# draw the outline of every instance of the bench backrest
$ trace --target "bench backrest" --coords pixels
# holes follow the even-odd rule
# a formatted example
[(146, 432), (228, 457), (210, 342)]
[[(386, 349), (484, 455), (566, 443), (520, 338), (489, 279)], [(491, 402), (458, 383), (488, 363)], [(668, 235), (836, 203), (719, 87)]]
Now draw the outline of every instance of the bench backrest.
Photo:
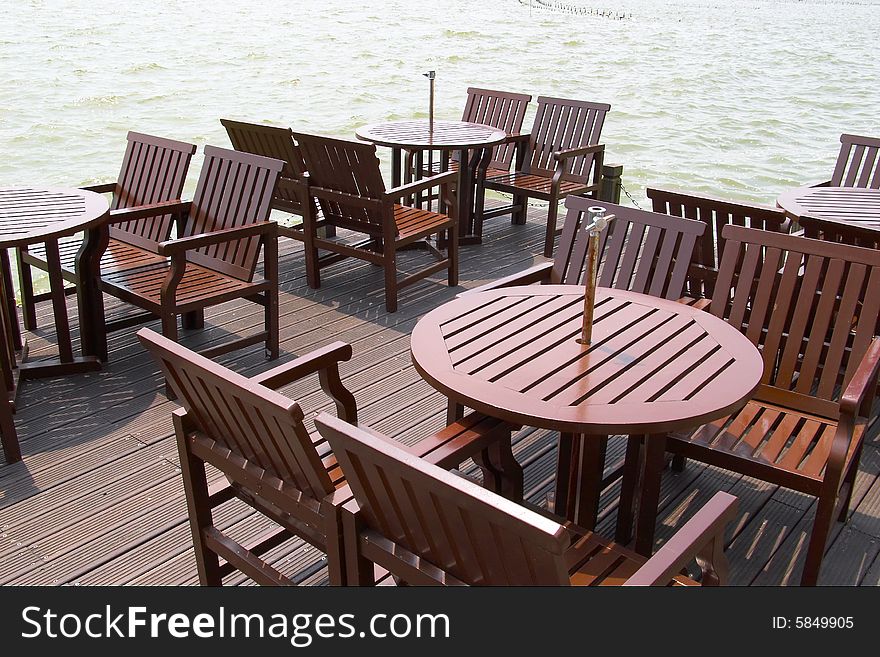
[[(192, 156), (197, 148), (194, 144), (133, 132), (127, 134), (127, 146), (111, 203), (111, 210), (123, 209), (180, 199), (182, 194)], [(156, 217), (148, 217), (110, 226), (110, 234), (112, 238), (150, 250), (155, 251), (158, 243), (169, 238), (173, 224), (173, 216), (169, 214)]]
[(654, 212), (702, 221), (707, 227), (706, 232), (698, 238), (693, 254), (691, 271), (689, 273), (685, 293), (692, 298), (711, 298), (723, 249), (721, 234), (723, 226), (730, 224), (779, 232), (789, 232), (790, 222), (781, 209), (764, 206), (757, 206), (668, 190), (648, 188), (645, 193), (652, 200)]
[(221, 123), (224, 127), (235, 150), (280, 160), (284, 163), (275, 192), (273, 200), (273, 207), (286, 212), (302, 215), (303, 211), (298, 186), (305, 171), (305, 165), (298, 146), (295, 142), (290, 128), (256, 124), (225, 119), (221, 119)]
[[(282, 161), (242, 152), (209, 146), (204, 147), (204, 162), (192, 203), (192, 208), (184, 228), (183, 236), (191, 236), (250, 225), (268, 220), (277, 179), (283, 165)], [(259, 256), (261, 239), (256, 236), (202, 247), (187, 253), (187, 260), (244, 281), (252, 280)]]
[(637, 292), (668, 299), (681, 298), (694, 244), (707, 228), (700, 222), (576, 196), (567, 196), (566, 201), (567, 213), (559, 248), (556, 253), (550, 282), (556, 284), (583, 284), (589, 235), (581, 228), (588, 219), (588, 208), (594, 206), (605, 208), (607, 214), (616, 217), (600, 235), (599, 250), (600, 255), (598, 285)]

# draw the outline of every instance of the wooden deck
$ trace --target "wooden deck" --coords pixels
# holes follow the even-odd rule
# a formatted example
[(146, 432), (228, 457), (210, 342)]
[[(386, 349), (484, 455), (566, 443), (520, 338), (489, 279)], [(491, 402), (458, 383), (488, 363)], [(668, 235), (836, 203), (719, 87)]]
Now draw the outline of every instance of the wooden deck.
[[(101, 373), (25, 383), (16, 420), (25, 461), (9, 466), (0, 460), (0, 584), (195, 584), (197, 580), (170, 413), (177, 405), (166, 400), (158, 371), (129, 328), (110, 336), (110, 362)], [(343, 379), (356, 396), (362, 422), (411, 444), (442, 426), (446, 401), (418, 377), (409, 360), (409, 335), (417, 320), (427, 311), (452, 298), (461, 288), (449, 289), (439, 277), (403, 290), (397, 314), (385, 313), (381, 270), (365, 262), (349, 261), (326, 269), (318, 292), (307, 288), (301, 244), (284, 238), (280, 245), (282, 362), (339, 338), (354, 346), (355, 357), (342, 367)], [(665, 472), (657, 536), (661, 543), (717, 490), (726, 490), (740, 497), (740, 519), (728, 532), (733, 585), (777, 585), (797, 582), (814, 507), (814, 499), (715, 468), (691, 462), (682, 474)], [(825, 584), (880, 585), (880, 422), (875, 419), (863, 455), (849, 523), (835, 526), (820, 581)], [(461, 249), (462, 287), (471, 287), (524, 268), (539, 259), (545, 227), (536, 219), (517, 227), (501, 217), (486, 224), (484, 244)], [(526, 495), (531, 502), (543, 505), (554, 480), (555, 434), (526, 429), (516, 436), (514, 451), (525, 468)], [(222, 335), (259, 330), (262, 311), (236, 301), (207, 312), (205, 329), (184, 334), (184, 344), (203, 345)], [(326, 570), (320, 553), (296, 539), (274, 549), (277, 566), (304, 584), (326, 584)], [(267, 530), (267, 520), (235, 500), (223, 506), (218, 523), (240, 540), (257, 537)], [(271, 367), (257, 347), (223, 357), (222, 362), (247, 375)], [(307, 413), (329, 408), (314, 380), (287, 387), (286, 392), (300, 401)], [(30, 335), (32, 357), (53, 348), (49, 307), (39, 308), (40, 325), (48, 328)], [(612, 534), (616, 486), (606, 491), (600, 531)], [(613, 438), (608, 464), (622, 456), (623, 440)], [(402, 255), (402, 265), (421, 256), (415, 252)], [(109, 297), (110, 314), (121, 311)]]

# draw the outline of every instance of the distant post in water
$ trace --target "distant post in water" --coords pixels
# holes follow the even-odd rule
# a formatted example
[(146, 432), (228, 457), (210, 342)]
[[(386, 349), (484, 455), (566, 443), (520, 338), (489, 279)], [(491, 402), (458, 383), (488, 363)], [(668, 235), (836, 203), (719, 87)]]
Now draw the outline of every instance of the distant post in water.
[(436, 71), (432, 70), (422, 74), (429, 79), (429, 132), (433, 134), (434, 108), (434, 90)]
[(586, 262), (583, 322), (581, 336), (577, 340), (580, 344), (587, 345), (591, 344), (593, 317), (598, 274), (599, 242), (601, 231), (605, 229), (610, 221), (614, 219), (615, 215), (605, 216), (605, 208), (592, 206), (588, 208), (588, 217), (582, 228), (588, 236), (587, 262)]

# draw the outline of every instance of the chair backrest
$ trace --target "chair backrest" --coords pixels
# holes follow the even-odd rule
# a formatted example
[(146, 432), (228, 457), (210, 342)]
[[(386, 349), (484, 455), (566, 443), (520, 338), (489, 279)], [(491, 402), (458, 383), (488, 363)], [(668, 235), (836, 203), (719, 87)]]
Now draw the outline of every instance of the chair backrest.
[(787, 405), (831, 418), (837, 418), (840, 386), (849, 382), (873, 338), (880, 310), (880, 251), (727, 224), (722, 230), (725, 246), (714, 295), (709, 310), (740, 330), (761, 350), (764, 363), (763, 385), (758, 395), (770, 401), (784, 400)]
[[(534, 121), (524, 165), (526, 173), (551, 177), (557, 168), (552, 156), (554, 152), (598, 144), (606, 115), (611, 106), (607, 104), (547, 97), (539, 97), (537, 111)], [(593, 154), (570, 159), (566, 180), (581, 182), (587, 181), (594, 159)]]
[[(193, 144), (132, 132), (127, 135), (127, 146), (111, 203), (111, 210), (129, 208), (173, 200), (181, 198), (189, 166), (196, 148)], [(155, 251), (157, 244), (169, 238), (173, 224), (173, 216), (169, 214), (157, 217), (148, 217), (110, 226), (110, 235), (115, 239)]]
[(381, 235), (389, 205), (383, 200), (386, 189), (382, 178), (375, 144), (338, 139), (294, 132), (294, 137), (299, 145), (308, 170), (308, 192), (317, 202), (326, 221), (332, 224), (373, 235)]
[[(570, 583), (563, 555), (570, 542), (565, 529), (558, 523), (499, 496), (462, 477), (443, 470), (406, 451), (389, 439), (363, 430), (327, 414), (320, 414), (315, 425), (332, 447), (368, 527), (392, 543), (417, 556), (463, 583), (473, 585), (566, 585)], [(389, 571), (415, 584), (423, 582), (409, 580), (410, 569), (395, 572), (393, 563), (385, 563)]]
[[(520, 133), (527, 108), (531, 100), (531, 95), (474, 88), (469, 88), (467, 92), (468, 96), (462, 116), (462, 121), (488, 125), (504, 131), (509, 134), (516, 134)], [(494, 146), (489, 167), (498, 169), (509, 170), (515, 151), (515, 143), (507, 143)]]
[[(204, 149), (205, 159), (192, 203), (192, 208), (184, 228), (183, 236), (191, 236), (268, 221), (271, 201), (283, 162), (279, 160), (206, 145)], [(259, 256), (261, 240), (257, 236), (203, 247), (187, 252), (187, 259), (192, 262), (242, 280), (252, 280)]]
[(700, 221), (706, 224), (707, 230), (697, 241), (685, 290), (687, 295), (694, 298), (711, 298), (723, 249), (721, 234), (723, 226), (730, 224), (779, 232), (789, 232), (790, 222), (781, 209), (764, 206), (756, 206), (708, 197), (692, 195), (677, 191), (649, 188), (645, 191), (653, 206), (653, 211)]
[(297, 186), (305, 171), (305, 165), (298, 146), (294, 140), (292, 131), (288, 128), (266, 125), (261, 125), (221, 118), (221, 123), (224, 127), (235, 150), (280, 160), (284, 163), (275, 192), (273, 208), (301, 215), (303, 212)]
[[(331, 480), (303, 423), (303, 412), (296, 402), (270, 389), (260, 385), (148, 329), (141, 329), (137, 334), (140, 341), (159, 364), (171, 389), (175, 392), (189, 419), (206, 441), (214, 443), (206, 460), (232, 478), (243, 460), (318, 500), (334, 490)], [(227, 467), (235, 462), (236, 468)]]
[(585, 271), (587, 248), (589, 237), (582, 227), (588, 217), (587, 208), (595, 206), (605, 208), (608, 215), (614, 214), (616, 218), (600, 236), (600, 254), (598, 282), (600, 286), (632, 291), (669, 299), (681, 298), (694, 244), (707, 228), (700, 222), (576, 196), (567, 196), (565, 204), (568, 209), (558, 251), (555, 256), (550, 282), (556, 284), (582, 284)]
[(840, 138), (841, 146), (831, 181), (831, 186), (855, 187), (880, 189), (880, 144), (880, 138), (843, 134)]

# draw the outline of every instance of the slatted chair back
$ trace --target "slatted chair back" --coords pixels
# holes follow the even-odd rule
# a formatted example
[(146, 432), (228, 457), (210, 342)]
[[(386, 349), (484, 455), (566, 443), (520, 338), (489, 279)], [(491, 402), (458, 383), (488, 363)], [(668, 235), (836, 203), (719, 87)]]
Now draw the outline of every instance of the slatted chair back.
[(854, 187), (880, 189), (880, 138), (843, 134), (840, 136), (841, 147), (830, 184), (832, 186)]
[[(122, 209), (180, 199), (191, 159), (196, 149), (196, 145), (134, 132), (129, 132), (127, 138), (128, 143), (110, 206), (112, 210)], [(157, 217), (149, 217), (116, 224), (110, 227), (110, 234), (112, 238), (155, 252), (158, 243), (169, 238), (173, 224), (173, 216), (169, 214)]]
[(874, 336), (880, 310), (880, 251), (729, 225), (722, 230), (725, 247), (714, 295), (709, 310), (739, 329), (762, 351), (764, 372), (758, 396), (765, 400), (836, 420), (839, 410), (837, 402), (842, 388), (848, 384)]
[(299, 147), (294, 140), (292, 131), (288, 128), (266, 125), (261, 125), (221, 118), (221, 123), (224, 127), (235, 150), (280, 160), (284, 163), (276, 189), (273, 206), (279, 209), (297, 214), (302, 214), (301, 198), (298, 192), (298, 184), (301, 180), (306, 169)]
[[(265, 472), (262, 477), (268, 486), (273, 485), (265, 475), (275, 478), (318, 500), (335, 490), (303, 423), (304, 414), (296, 402), (185, 348), (157, 333), (142, 331), (137, 336), (160, 365), (168, 383), (199, 433), (200, 444), (204, 446), (199, 455), (235, 481), (236, 473), (248, 464)], [(247, 482), (237, 481), (249, 489)]]
[(324, 217), (329, 223), (353, 230), (379, 236), (383, 235), (383, 226), (396, 234), (396, 228), (391, 220), (390, 208), (384, 200), (385, 186), (381, 174), (375, 144), (337, 139), (294, 132), (294, 137), (299, 145), (308, 170), (309, 194), (316, 199)]
[[(372, 434), (331, 416), (321, 415), (316, 421), (319, 431), (332, 447), (369, 529), (445, 572), (446, 576), (470, 585), (568, 585), (570, 581), (563, 555), (570, 541), (562, 525), (491, 492), (470, 481), (428, 463), (378, 434)], [(421, 581), (412, 567), (395, 571), (393, 563), (381, 564), (411, 584), (435, 583), (429, 577)]]
[[(183, 235), (187, 237), (250, 225), (268, 220), (272, 198), (283, 163), (279, 160), (205, 145), (205, 158)], [(258, 261), (261, 239), (257, 236), (201, 247), (187, 252), (187, 260), (194, 263), (244, 281), (251, 281)]]
[[(467, 90), (468, 96), (462, 116), (462, 121), (487, 125), (503, 130), (508, 134), (520, 134), (526, 111), (531, 100), (531, 95), (473, 88)], [(503, 143), (493, 148), (489, 168), (509, 171), (515, 152), (515, 143)]]
[[(609, 104), (545, 97), (539, 97), (537, 111), (533, 125), (527, 152), (525, 156), (526, 166), (525, 172), (550, 177), (556, 172), (556, 163), (553, 158), (554, 152), (598, 144), (606, 115), (610, 108)], [(564, 180), (578, 182), (586, 184), (593, 164), (594, 154), (588, 154), (570, 159)]]
[(566, 200), (567, 213), (559, 248), (555, 256), (550, 280), (551, 284), (583, 284), (589, 235), (582, 228), (588, 217), (588, 208), (595, 206), (605, 208), (607, 214), (616, 217), (600, 236), (600, 256), (598, 285), (637, 292), (668, 299), (681, 298), (694, 245), (707, 227), (700, 222), (570, 195)]
[(677, 191), (648, 188), (645, 193), (652, 202), (654, 212), (697, 220), (706, 224), (707, 231), (698, 238), (692, 259), (692, 266), (686, 285), (686, 294), (693, 298), (711, 298), (724, 245), (721, 235), (722, 228), (729, 224), (779, 232), (789, 232), (790, 222), (781, 209), (762, 206), (755, 206), (724, 200), (682, 193)]

